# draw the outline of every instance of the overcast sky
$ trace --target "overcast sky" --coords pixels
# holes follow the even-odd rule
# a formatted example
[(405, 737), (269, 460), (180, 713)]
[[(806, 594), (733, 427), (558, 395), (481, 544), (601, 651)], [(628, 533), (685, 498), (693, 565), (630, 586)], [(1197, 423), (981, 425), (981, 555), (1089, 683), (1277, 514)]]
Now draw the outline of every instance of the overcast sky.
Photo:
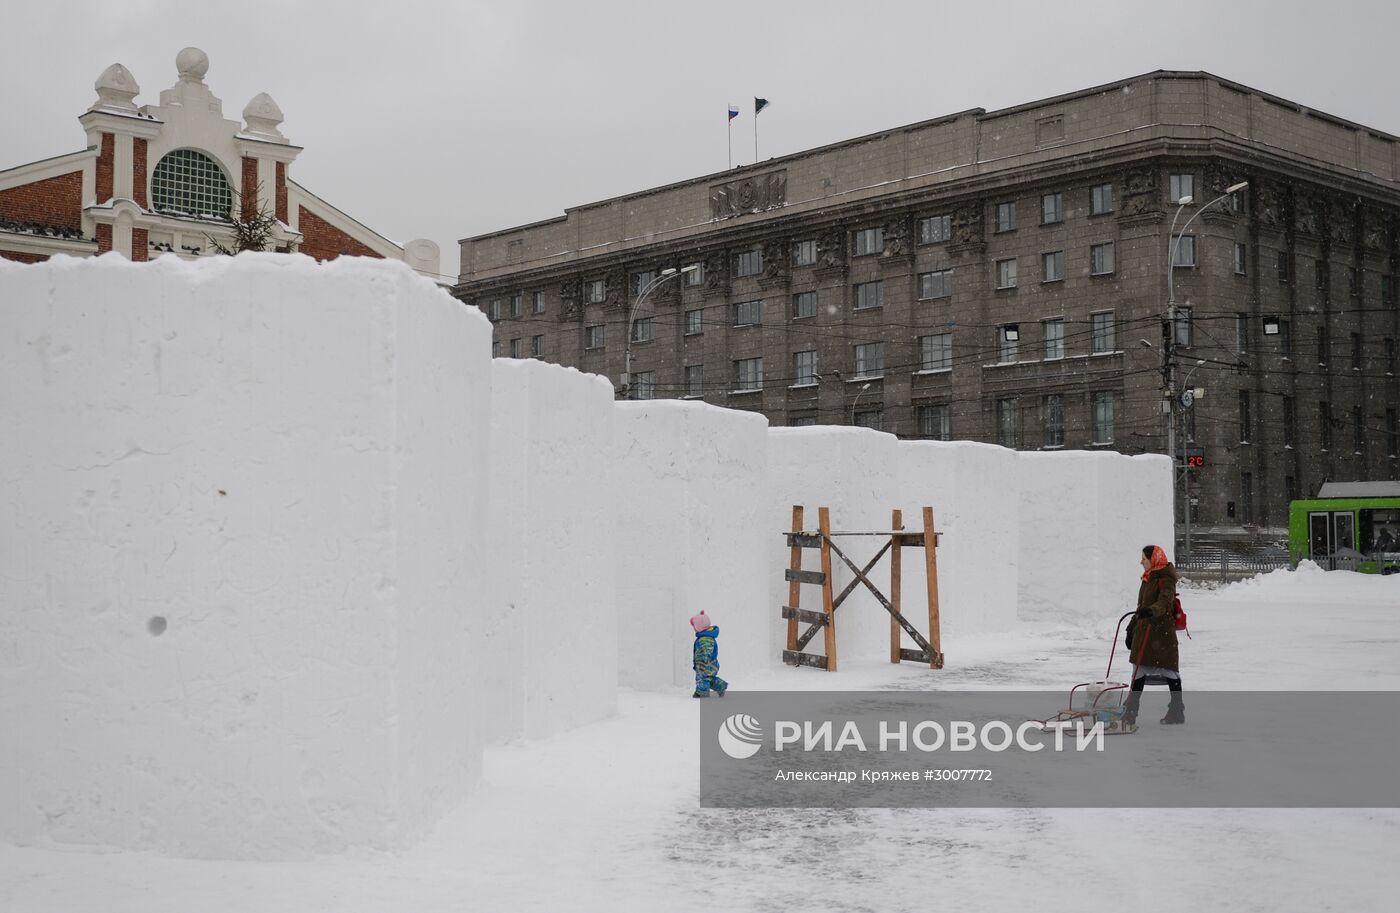
[(432, 238), (443, 247), (443, 271), (456, 276), (459, 238), (561, 214), (571, 206), (726, 168), (726, 104), (741, 106), (732, 134), (735, 165), (753, 162), (753, 96), (772, 101), (759, 120), (761, 159), (974, 107), (993, 110), (1158, 69), (1202, 70), (1399, 135), (1400, 103), (1394, 48), (1400, 5), (1386, 0), (1099, 2), (907, 2), (584, 0), (473, 2), (243, 0), (234, 6), (160, 0), (66, 3), (7, 3), (0, 32), (0, 80), (7, 108), (0, 134), (0, 169), (81, 148), (85, 137), (75, 118), (94, 101), (93, 81), (109, 63), (123, 62), (142, 86), (137, 104), (152, 103), (175, 81), (174, 55), (187, 44), (205, 49), (211, 61), (206, 81), (233, 120), (255, 93), (268, 91), (284, 110), (283, 134), (305, 148), (291, 174), (301, 183), (391, 239)]

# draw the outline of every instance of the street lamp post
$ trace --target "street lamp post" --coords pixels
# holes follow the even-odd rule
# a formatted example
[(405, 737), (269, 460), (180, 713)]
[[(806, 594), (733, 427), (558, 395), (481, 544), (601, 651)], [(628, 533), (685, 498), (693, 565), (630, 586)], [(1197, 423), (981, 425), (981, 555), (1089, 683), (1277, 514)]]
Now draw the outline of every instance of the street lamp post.
[[(1190, 195), (1181, 197), (1169, 231), (1168, 257), (1166, 266), (1168, 283), (1168, 304), (1163, 343), (1163, 369), (1165, 393), (1164, 397), (1167, 404), (1167, 449), (1173, 470), (1173, 497), (1174, 513), (1177, 500), (1178, 480), (1176, 437), (1176, 422), (1177, 396), (1175, 380), (1175, 354), (1177, 318), (1174, 294), (1174, 273), (1176, 257), (1183, 237), (1192, 222), (1210, 207), (1229, 198), (1233, 194), (1248, 187), (1248, 182), (1239, 182), (1227, 188), (1224, 193), (1199, 207), (1178, 231), (1176, 224), (1183, 210), (1194, 201)], [(1185, 507), (1187, 528), (1189, 528), (1189, 502)], [(1181, 472), (1186, 472), (1183, 465)]]
[(693, 264), (678, 270), (674, 267), (664, 269), (645, 286), (639, 290), (636, 298), (628, 312), (624, 358), (624, 368), (621, 380), (621, 388), (619, 392), (623, 398), (631, 399), (632, 350), (634, 323), (638, 311), (647, 297), (666, 281), (674, 277), (697, 270), (699, 264)]
[[(1191, 522), (1190, 471), (1189, 457), (1183, 461), (1182, 471), (1184, 539), (1184, 554), (1189, 557), (1191, 553)], [(1191, 377), (1199, 368), (1205, 364), (1205, 360), (1198, 360), (1196, 365), (1188, 371), (1182, 381), (1183, 397), (1186, 391), (1192, 389), (1187, 386)], [(1183, 403), (1183, 409), (1194, 408), (1195, 397), (1194, 392), (1190, 404)], [(1182, 421), (1185, 427), (1188, 414), (1183, 410)], [(1187, 429), (1183, 427), (1183, 437)]]
[(866, 382), (861, 387), (854, 399), (851, 408), (851, 425), (855, 424), (856, 409), (860, 399), (871, 387), (873, 382)]

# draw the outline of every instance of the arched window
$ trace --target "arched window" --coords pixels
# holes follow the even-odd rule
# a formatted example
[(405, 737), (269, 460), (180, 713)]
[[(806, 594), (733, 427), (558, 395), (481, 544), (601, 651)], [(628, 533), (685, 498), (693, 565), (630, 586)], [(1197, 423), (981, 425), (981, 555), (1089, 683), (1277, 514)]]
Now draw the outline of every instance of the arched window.
[(229, 218), (232, 207), (232, 193), (228, 180), (219, 165), (209, 156), (191, 149), (177, 149), (165, 155), (157, 165), (153, 174), (151, 192), (153, 208), (160, 211), (172, 211), (197, 216)]

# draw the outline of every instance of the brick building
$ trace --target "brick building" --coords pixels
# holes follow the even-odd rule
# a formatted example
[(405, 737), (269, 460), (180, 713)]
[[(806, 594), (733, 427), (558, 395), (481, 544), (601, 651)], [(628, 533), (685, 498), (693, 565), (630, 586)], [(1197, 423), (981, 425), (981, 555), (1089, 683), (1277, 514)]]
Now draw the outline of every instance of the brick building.
[[(562, 217), (463, 240), (457, 295), (492, 317), (498, 354), (541, 357), (621, 380), (629, 310), (637, 291), (665, 269), (678, 269), (637, 310), (630, 396), (687, 397), (764, 413), (775, 425), (862, 424), (909, 437), (975, 439), (1029, 449), (1102, 447), (1130, 453), (1167, 451), (1163, 349), (1175, 359), (1175, 389), (1196, 395), (1175, 411), (1180, 456), (1189, 457), (1194, 523), (1225, 528), (1285, 526), (1287, 500), (1314, 492), (1323, 480), (1398, 479), (1396, 345), (1400, 329), (1393, 288), (1400, 238), (1400, 139), (1204, 73), (1160, 72), (999, 111), (972, 110), (573, 209)], [(1179, 237), (1170, 278), (1179, 314), (1168, 347), (1169, 238)]]
[(280, 251), (298, 251), (323, 260), (344, 254), (402, 259), (435, 281), (440, 257), (436, 243), (420, 239), (400, 247), (302, 187), (288, 173), (301, 150), (281, 133), (282, 112), (270, 96), (260, 92), (244, 109), (242, 122), (224, 119), (221, 102), (204, 83), (209, 58), (197, 48), (185, 48), (177, 57), (178, 82), (160, 93), (159, 105), (135, 105), (139, 87), (127, 68), (113, 63), (96, 80), (97, 99), (79, 118), (88, 139), (83, 150), (0, 171), (0, 257), (31, 263), (59, 254), (89, 256), (114, 251), (141, 262), (164, 254), (189, 258), (216, 253), (213, 241), (233, 247), (233, 218), (264, 211), (275, 216), (271, 247)]

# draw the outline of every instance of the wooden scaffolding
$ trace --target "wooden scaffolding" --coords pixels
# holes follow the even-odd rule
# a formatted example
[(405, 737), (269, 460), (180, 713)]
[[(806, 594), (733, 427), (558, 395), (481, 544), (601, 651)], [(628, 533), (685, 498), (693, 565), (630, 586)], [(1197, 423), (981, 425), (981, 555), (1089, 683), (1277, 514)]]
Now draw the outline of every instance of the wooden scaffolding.
[[(831, 531), (828, 507), (818, 507), (819, 529), (811, 532), (803, 529), (804, 507), (793, 506), (791, 531), (786, 534), (790, 552), (790, 566), (785, 575), (788, 585), (788, 604), (782, 607), (782, 617), (787, 620), (786, 648), (782, 653), (783, 662), (795, 666), (810, 666), (836, 672), (837, 660), (835, 612), (862, 583), (890, 615), (890, 662), (927, 662), (932, 669), (944, 667), (940, 633), (936, 550), (940, 534), (935, 531), (932, 507), (922, 507), (923, 532), (906, 532), (900, 510), (892, 511), (891, 530), (875, 532)], [(922, 547), (924, 556), (929, 633), (926, 639), (901, 612), (901, 552), (908, 547)], [(886, 537), (881, 549), (861, 568), (835, 544), (833, 537)], [(888, 597), (872, 582), (870, 574), (886, 553), (890, 554), (890, 592)], [(801, 591), (803, 584), (822, 586), (822, 607), (820, 611), (801, 609)], [(839, 594), (834, 593), (832, 557), (834, 553), (855, 575)], [(821, 570), (803, 570), (802, 563), (804, 550), (819, 549)], [(820, 630), (824, 639), (824, 655), (802, 652)], [(919, 649), (902, 648), (900, 632), (907, 633)]]

